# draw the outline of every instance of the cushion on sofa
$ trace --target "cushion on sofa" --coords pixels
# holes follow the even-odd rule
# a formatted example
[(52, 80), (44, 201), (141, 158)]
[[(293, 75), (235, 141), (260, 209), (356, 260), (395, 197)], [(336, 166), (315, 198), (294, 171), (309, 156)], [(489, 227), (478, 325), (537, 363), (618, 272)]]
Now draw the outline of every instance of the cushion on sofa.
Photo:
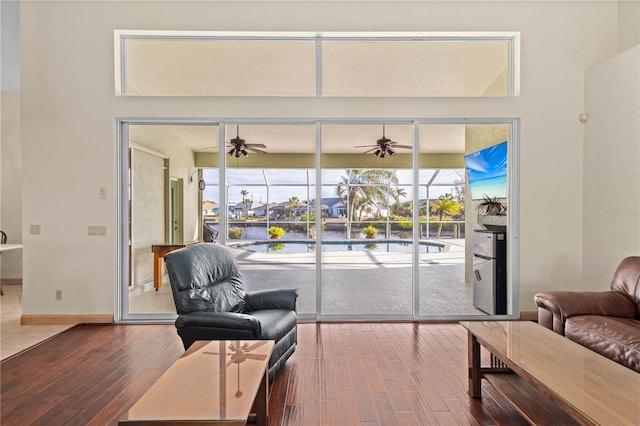
[(594, 315), (584, 315), (567, 318), (565, 325), (565, 336), (571, 340), (580, 344), (635, 371), (640, 373), (640, 321), (634, 319)]

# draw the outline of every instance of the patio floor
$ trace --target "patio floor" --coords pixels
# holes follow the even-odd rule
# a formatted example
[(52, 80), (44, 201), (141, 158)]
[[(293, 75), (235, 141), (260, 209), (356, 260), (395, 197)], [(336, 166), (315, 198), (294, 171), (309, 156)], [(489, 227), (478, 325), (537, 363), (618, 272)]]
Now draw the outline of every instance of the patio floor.
[[(383, 318), (388, 315), (410, 315), (412, 310), (412, 282), (411, 253), (356, 251), (323, 252), (321, 274), (323, 284), (322, 311), (323, 315), (378, 315)], [(464, 239), (439, 241), (447, 243), (447, 251), (419, 254), (419, 289), (420, 305), (418, 314), (422, 316), (438, 316), (483, 315), (484, 313), (473, 306), (472, 284), (465, 284), (465, 260)], [(316, 314), (316, 276), (315, 253), (262, 253), (232, 248), (237, 258), (244, 278), (247, 291), (294, 287), (299, 289), (298, 314)], [(159, 292), (147, 291), (130, 298), (130, 313), (175, 313), (167, 276), (163, 285)]]

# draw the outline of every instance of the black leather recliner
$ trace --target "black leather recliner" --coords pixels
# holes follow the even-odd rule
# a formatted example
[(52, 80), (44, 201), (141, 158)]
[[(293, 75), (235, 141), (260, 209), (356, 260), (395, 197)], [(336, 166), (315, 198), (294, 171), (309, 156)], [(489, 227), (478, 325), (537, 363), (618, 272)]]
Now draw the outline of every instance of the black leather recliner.
[(275, 340), (275, 347), (269, 362), (269, 376), (272, 380), (277, 371), (295, 351), (297, 340), (297, 322), (296, 305), (298, 293), (296, 289), (282, 289), (245, 293), (241, 275), (237, 262), (230, 249), (222, 245), (210, 243), (192, 245), (172, 252), (164, 256), (178, 317), (174, 324), (186, 350), (197, 340)]

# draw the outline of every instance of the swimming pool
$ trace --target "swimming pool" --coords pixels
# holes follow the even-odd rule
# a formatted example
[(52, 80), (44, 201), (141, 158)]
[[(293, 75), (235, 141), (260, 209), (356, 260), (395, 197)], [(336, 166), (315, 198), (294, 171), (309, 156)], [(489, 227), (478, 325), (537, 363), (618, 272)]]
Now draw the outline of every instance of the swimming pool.
[[(412, 252), (412, 243), (404, 240), (378, 240), (362, 241), (358, 240), (344, 241), (331, 241), (322, 241), (322, 248), (323, 252), (348, 251), (393, 252), (398, 253), (408, 253)], [(269, 240), (265, 241), (258, 241), (230, 244), (230, 247), (254, 252), (279, 254), (308, 253), (315, 252), (316, 244), (310, 241), (280, 240), (276, 241)], [(435, 253), (444, 251), (446, 244), (420, 241), (419, 244), (419, 253)]]

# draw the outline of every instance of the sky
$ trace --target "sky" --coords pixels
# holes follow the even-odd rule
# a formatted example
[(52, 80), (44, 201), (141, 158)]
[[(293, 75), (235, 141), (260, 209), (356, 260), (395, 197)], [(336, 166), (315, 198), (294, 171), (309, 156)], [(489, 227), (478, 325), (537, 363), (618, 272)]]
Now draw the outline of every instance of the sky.
[[(227, 169), (227, 181), (230, 185), (229, 190), (228, 201), (233, 204), (240, 203), (243, 197), (241, 191), (245, 190), (249, 193), (248, 197), (253, 199), (253, 205), (258, 206), (267, 202), (267, 187), (265, 183), (265, 176), (269, 183), (270, 190), (268, 202), (275, 203), (287, 201), (293, 196), (301, 200), (315, 199), (315, 170), (297, 169), (277, 170), (269, 169)], [(430, 189), (429, 198), (433, 199), (446, 193), (451, 193), (454, 186), (453, 181), (461, 179), (460, 174), (464, 175), (463, 170), (441, 170)], [(326, 169), (323, 172), (323, 181), (328, 184), (322, 188), (322, 198), (336, 198), (335, 189), (336, 185), (347, 174), (346, 170)], [(203, 173), (206, 185), (202, 199), (216, 202), (219, 200), (218, 185), (219, 178), (217, 169), (204, 169)], [(411, 170), (396, 170), (400, 186), (405, 189), (407, 196), (400, 201), (411, 201), (411, 188), (412, 174)], [(434, 174), (434, 170), (420, 170), (420, 185), (426, 185)], [(420, 189), (420, 198), (426, 198), (426, 190), (424, 186)], [(307, 180), (312, 184), (307, 188)]]

